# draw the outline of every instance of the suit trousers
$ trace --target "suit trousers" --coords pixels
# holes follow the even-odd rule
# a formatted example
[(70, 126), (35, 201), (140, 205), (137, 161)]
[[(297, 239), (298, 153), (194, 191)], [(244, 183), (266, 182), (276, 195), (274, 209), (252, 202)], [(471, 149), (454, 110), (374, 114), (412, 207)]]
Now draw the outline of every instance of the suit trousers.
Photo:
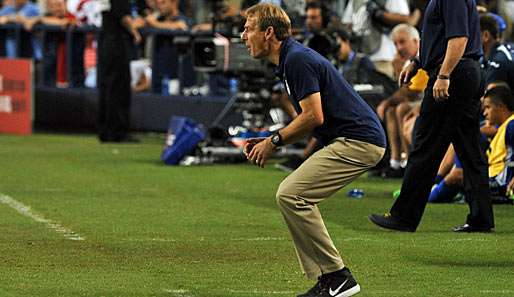
[(336, 139), (328, 145), (318, 151), (310, 157), (297, 169), (288, 176), (280, 185), (276, 195), (277, 202), (292, 236), (299, 261), (302, 269), (307, 278), (314, 279), (322, 274), (336, 271), (343, 268), (344, 264), (327, 231), (318, 208), (317, 204), (354, 180), (379, 162), (383, 156), (385, 149), (371, 144), (341, 137)]
[(406, 169), (400, 195), (391, 208), (391, 214), (401, 221), (415, 227), (419, 225), (433, 184), (441, 161), (450, 143), (453, 143), (457, 155), (462, 164), (464, 173), (464, 189), (469, 200), (470, 212), (465, 223), (478, 227), (490, 228), (494, 227), (493, 213), (488, 185), (488, 166), (480, 147), (479, 117), (480, 109), (480, 99), (484, 90), (479, 63), (471, 59), (461, 59), (452, 73), (450, 79), (449, 98), (441, 102), (435, 101), (432, 91), (439, 69), (429, 72), (430, 78), (424, 96), (419, 117), (417, 121), (414, 135), (413, 146)]
[(99, 108), (98, 126), (99, 136), (102, 141), (107, 140), (115, 141), (122, 140), (127, 136), (130, 128), (131, 81), (130, 74), (130, 54), (131, 42), (129, 38), (122, 36), (113, 36), (107, 34), (101, 34), (99, 39), (98, 54), (99, 59), (98, 68)]

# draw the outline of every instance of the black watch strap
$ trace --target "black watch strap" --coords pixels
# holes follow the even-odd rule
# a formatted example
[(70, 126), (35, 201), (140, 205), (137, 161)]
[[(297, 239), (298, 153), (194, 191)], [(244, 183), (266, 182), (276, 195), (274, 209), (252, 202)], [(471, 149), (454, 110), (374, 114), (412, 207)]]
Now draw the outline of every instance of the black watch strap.
[(277, 131), (271, 136), (271, 140), (272, 144), (278, 147), (283, 145), (284, 144), (282, 138), (282, 137), (279, 132), (280, 131)]

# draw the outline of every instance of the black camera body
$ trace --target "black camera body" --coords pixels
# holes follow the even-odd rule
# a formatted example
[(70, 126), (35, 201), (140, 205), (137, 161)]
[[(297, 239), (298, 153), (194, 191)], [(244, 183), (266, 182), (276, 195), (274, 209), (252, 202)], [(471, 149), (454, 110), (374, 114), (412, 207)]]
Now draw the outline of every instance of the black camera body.
[(330, 61), (335, 62), (338, 60), (338, 53), (341, 45), (337, 42), (336, 33), (332, 30), (324, 30), (315, 33), (309, 34), (307, 37), (303, 38), (303, 44), (308, 47), (314, 50), (324, 57)]
[(233, 74), (246, 73), (260, 74), (264, 75), (270, 71), (267, 61), (259, 59), (255, 59), (249, 55), (246, 45), (239, 39), (231, 39), (221, 36), (207, 36), (194, 38), (192, 45), (193, 59), (193, 66), (196, 71), (205, 72), (220, 72)]

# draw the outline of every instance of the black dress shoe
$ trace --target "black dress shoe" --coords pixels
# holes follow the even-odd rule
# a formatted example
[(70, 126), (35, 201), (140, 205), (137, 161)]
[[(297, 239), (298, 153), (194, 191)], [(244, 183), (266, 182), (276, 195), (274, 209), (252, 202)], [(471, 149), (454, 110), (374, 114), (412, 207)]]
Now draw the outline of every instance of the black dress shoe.
[(480, 232), (487, 233), (492, 232), (492, 228), (486, 227), (475, 227), (471, 225), (467, 224), (465, 224), (463, 225), (454, 227), (453, 230), (454, 232), (465, 233)]
[(415, 232), (416, 228), (401, 221), (396, 218), (394, 218), (391, 214), (387, 213), (383, 215), (381, 215), (371, 214), (369, 217), (370, 221), (379, 226), (383, 228), (388, 229), (405, 232)]

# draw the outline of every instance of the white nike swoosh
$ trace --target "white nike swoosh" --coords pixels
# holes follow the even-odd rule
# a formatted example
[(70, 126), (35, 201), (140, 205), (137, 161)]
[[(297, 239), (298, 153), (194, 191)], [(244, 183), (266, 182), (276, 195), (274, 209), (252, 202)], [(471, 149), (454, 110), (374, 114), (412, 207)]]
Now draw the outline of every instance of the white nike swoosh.
[(336, 296), (344, 285), (345, 285), (348, 280), (347, 278), (334, 292), (331, 288), (329, 288), (329, 292), (330, 296)]

